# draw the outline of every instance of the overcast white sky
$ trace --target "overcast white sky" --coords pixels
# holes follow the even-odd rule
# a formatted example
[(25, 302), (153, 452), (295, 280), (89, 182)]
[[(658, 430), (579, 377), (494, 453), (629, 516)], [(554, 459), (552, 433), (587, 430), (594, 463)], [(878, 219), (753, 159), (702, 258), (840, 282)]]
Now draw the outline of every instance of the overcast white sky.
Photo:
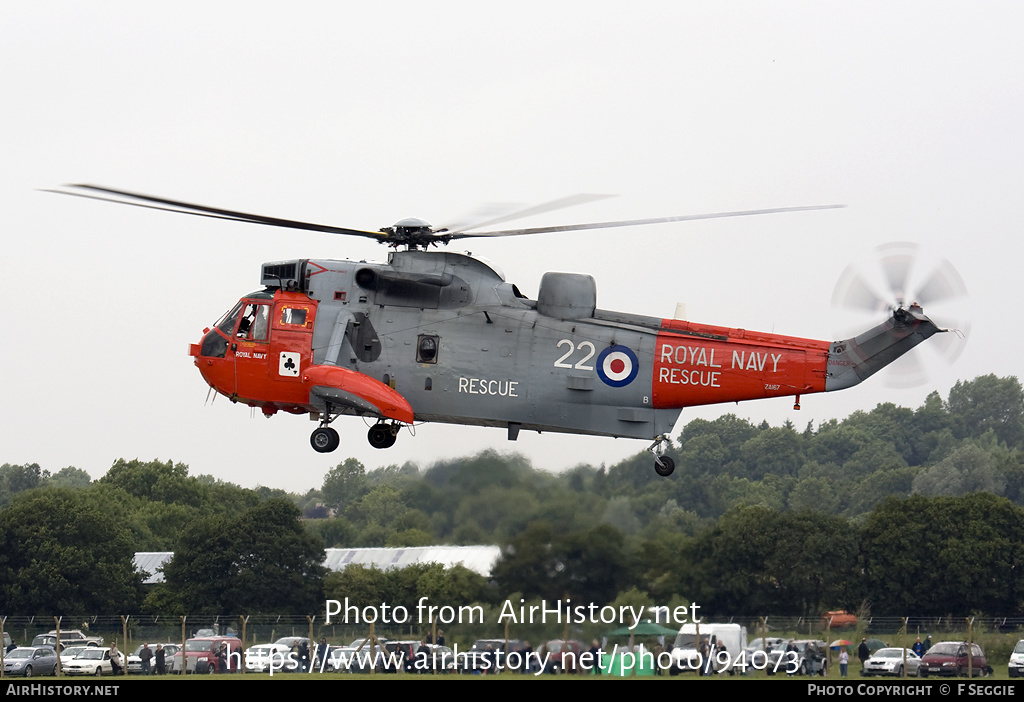
[(929, 386), (893, 390), (880, 377), (841, 393), (805, 397), (798, 413), (788, 398), (684, 411), (682, 421), (733, 412), (754, 421), (815, 423), (888, 401), (916, 408), (932, 388), (944, 395), (957, 379), (1021, 374), (1021, 194), (1024, 183), (1024, 6), (1019, 3), (867, 2), (670, 2), (362, 3), (176, 2), (171, 5), (102, 1), (4, 3), (0, 9), (0, 57), (5, 108), (0, 112), (3, 293), (7, 308), (2, 358), (0, 463), (36, 462), (51, 472), (72, 464), (99, 478), (117, 457), (179, 461), (228, 481), (306, 491), (340, 460), (354, 455), (369, 467), (463, 455), (489, 447), (523, 452), (542, 469), (615, 462), (647, 446), (645, 442), (523, 433), (513, 445), (502, 430), (425, 425), (386, 452), (369, 448), (361, 419), (338, 420), (343, 446), (325, 457), (309, 448), (310, 421), (286, 415), (267, 420), (224, 400), (204, 407), (207, 388), (187, 355), (188, 344), (244, 294), (258, 287), (261, 262), (304, 257), (383, 259), (387, 252), (371, 242), (155, 212), (38, 192), (68, 182), (87, 182), (275, 216), (374, 230), (411, 215), (443, 225), (490, 201), (541, 202), (576, 193), (615, 193), (616, 198), (515, 223), (525, 226), (841, 202), (847, 209), (478, 242), (453, 247), (489, 258), (530, 297), (546, 269), (592, 273), (602, 308), (669, 317), (681, 301), (692, 320), (825, 339), (845, 324), (830, 307), (833, 286), (849, 261), (888, 241), (914, 241), (955, 264), (971, 293), (971, 341), (954, 366), (935, 365)]

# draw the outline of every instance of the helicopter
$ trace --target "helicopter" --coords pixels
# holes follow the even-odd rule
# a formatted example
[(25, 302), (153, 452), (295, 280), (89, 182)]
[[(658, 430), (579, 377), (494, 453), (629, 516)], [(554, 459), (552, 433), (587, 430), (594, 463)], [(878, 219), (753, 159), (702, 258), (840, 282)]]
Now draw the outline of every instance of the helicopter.
[(228, 210), (81, 183), (54, 192), (200, 216), (373, 239), (391, 248), (385, 263), (311, 258), (263, 263), (259, 289), (244, 296), (191, 346), (188, 353), (211, 390), (274, 417), (278, 412), (308, 416), (318, 424), (309, 437), (313, 450), (326, 454), (340, 447), (340, 435), (331, 425), (340, 416), (353, 415), (371, 419), (366, 439), (378, 450), (394, 446), (401, 428), (432, 422), (503, 428), (514, 442), (521, 431), (556, 432), (650, 440), (655, 470), (661, 477), (673, 474), (669, 435), (685, 407), (790, 395), (799, 410), (802, 395), (846, 389), (862, 382), (933, 335), (943, 332), (915, 302), (896, 301), (881, 323), (856, 336), (838, 341), (824, 341), (601, 309), (596, 306), (596, 281), (584, 273), (550, 272), (543, 274), (536, 299), (529, 299), (491, 265), (471, 255), (436, 249), (453, 241), (474, 237), (500, 237), (837, 208), (843, 205), (819, 205), (480, 232), (467, 230), (603, 197), (579, 195), (464, 228), (440, 229), (413, 217), (376, 231), (343, 228)]

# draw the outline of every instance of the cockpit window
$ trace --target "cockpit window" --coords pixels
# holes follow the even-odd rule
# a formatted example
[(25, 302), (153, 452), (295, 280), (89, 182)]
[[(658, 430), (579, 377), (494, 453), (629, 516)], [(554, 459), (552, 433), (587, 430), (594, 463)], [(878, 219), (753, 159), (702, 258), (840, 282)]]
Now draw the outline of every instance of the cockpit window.
[(269, 330), (269, 305), (248, 303), (245, 308), (238, 326), (237, 337), (256, 341), (266, 341)]
[(235, 325), (244, 303), (239, 302), (215, 324), (216, 328), (222, 331), (225, 335), (230, 336), (233, 334)]

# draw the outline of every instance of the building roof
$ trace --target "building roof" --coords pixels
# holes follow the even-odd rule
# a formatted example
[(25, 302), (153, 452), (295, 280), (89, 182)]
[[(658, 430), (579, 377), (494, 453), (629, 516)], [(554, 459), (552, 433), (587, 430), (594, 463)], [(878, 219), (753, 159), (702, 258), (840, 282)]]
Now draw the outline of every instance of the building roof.
[(149, 585), (163, 582), (164, 578), (161, 569), (164, 565), (170, 561), (173, 556), (173, 552), (135, 552), (134, 559), (135, 570), (147, 576), (143, 580), (143, 585)]
[[(500, 556), (500, 546), (427, 546), (423, 547), (382, 548), (327, 548), (324, 564), (330, 571), (341, 571), (351, 564), (373, 567), (383, 570), (406, 567), (414, 564), (438, 563), (446, 567), (461, 565), (485, 577), (490, 577), (491, 571)], [(153, 584), (165, 581), (161, 569), (173, 556), (173, 552), (137, 552), (133, 558), (137, 572), (148, 574), (142, 584)]]
[(421, 547), (387, 548), (356, 548), (350, 549), (332, 548), (326, 549), (325, 567), (333, 571), (340, 571), (351, 564), (375, 567), (382, 570), (401, 568), (415, 564), (438, 563), (447, 567), (461, 565), (486, 577), (490, 576), (493, 567), (500, 555), (500, 548), (496, 546), (427, 546)]

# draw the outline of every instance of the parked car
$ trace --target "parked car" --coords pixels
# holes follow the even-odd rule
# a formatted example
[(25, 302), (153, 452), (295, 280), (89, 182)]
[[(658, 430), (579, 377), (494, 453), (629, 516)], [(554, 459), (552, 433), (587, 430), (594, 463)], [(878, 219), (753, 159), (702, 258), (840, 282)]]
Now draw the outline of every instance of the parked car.
[(64, 648), (59, 654), (60, 664), (62, 668), (80, 653), (88, 647), (83, 645), (73, 646)]
[(780, 637), (758, 637), (748, 642), (748, 645), (742, 650), (743, 662), (746, 663), (748, 673), (757, 670), (763, 670), (766, 666), (770, 652), (780, 646), (785, 648), (785, 640)]
[(457, 673), (457, 665), (454, 653), (451, 648), (443, 645), (431, 644), (422, 644), (416, 654), (416, 661), (414, 665), (414, 671), (418, 673), (430, 674), (436, 672), (441, 673)]
[(227, 661), (229, 672), (237, 672), (241, 663), (242, 643), (237, 637), (201, 637), (186, 640), (184, 651), (179, 650), (174, 656), (169, 659), (170, 672), (180, 672), (183, 664), (182, 659), (184, 654), (187, 673), (211, 673), (217, 671), (217, 652), (223, 644), (227, 644), (228, 652)]
[(219, 626), (221, 627), (205, 628), (199, 629), (193, 634), (192, 638), (208, 638), (220, 636), (234, 637), (238, 636), (237, 632), (233, 627), (227, 626)]
[(296, 636), (286, 636), (278, 639), (275, 644), (288, 647), (289, 650), (296, 650), (296, 655), (293, 660), (298, 661), (298, 668), (286, 668), (290, 672), (294, 670), (304, 672), (308, 670), (313, 653), (314, 646), (308, 637)]
[(55, 675), (58, 663), (58, 657), (54, 648), (44, 646), (36, 647), (18, 647), (5, 654), (3, 669), (5, 675), (14, 676), (32, 677), (36, 675)]
[[(61, 630), (60, 637), (61, 648), (80, 645), (95, 646), (102, 646), (104, 642), (102, 637), (93, 636), (89, 636), (80, 630), (74, 629), (69, 630)], [(32, 646), (48, 646), (56, 649), (57, 637), (57, 631), (52, 629), (49, 633), (37, 635), (33, 640)]]
[(981, 677), (989, 674), (993, 671), (988, 665), (984, 654), (978, 643), (970, 644), (960, 641), (947, 641), (934, 644), (925, 654), (922, 658), (919, 674), (923, 678), (930, 675), (953, 676), (967, 676), (969, 671), (972, 677)]
[[(474, 642), (467, 651), (458, 653), (458, 670), (462, 673), (498, 673), (505, 665), (506, 655), (512, 651), (522, 650), (524, 643), (520, 640), (509, 640), (507, 649), (505, 639), (481, 639)], [(498, 656), (498, 652), (502, 653)]]
[(903, 678), (905, 670), (907, 677), (918, 676), (921, 663), (921, 659), (911, 649), (897, 648), (882, 648), (877, 651), (869, 658), (865, 662), (862, 675), (868, 677), (876, 675), (893, 675)]
[(416, 656), (420, 648), (420, 642), (415, 640), (393, 640), (385, 643), (385, 653), (383, 665), (383, 672), (392, 673), (403, 672), (415, 672), (414, 667)]
[[(140, 655), (143, 645), (139, 645), (132, 654), (127, 657), (127, 663), (126, 670), (128, 674), (142, 674), (142, 663)], [(161, 644), (165, 653), (165, 666), (180, 649), (180, 644), (172, 643), (163, 643)], [(157, 644), (153, 643), (148, 643), (150, 649), (154, 654), (150, 664), (151, 670), (155, 672), (155, 657)]]
[(290, 658), (291, 648), (283, 644), (274, 643), (252, 645), (245, 653), (245, 666), (247, 671), (256, 672), (270, 672), (275, 673), (288, 671), (292, 672), (298, 669), (298, 661)]
[[(821, 640), (796, 640), (792, 642), (796, 649), (795, 656), (786, 652), (789, 641), (777, 647), (769, 653), (767, 671), (768, 675), (783, 673), (790, 675), (827, 674), (827, 644)], [(813, 648), (814, 656), (808, 655)]]
[(110, 647), (87, 647), (65, 665), (62, 664), (64, 673), (69, 676), (82, 675), (89, 675), (100, 676), (114, 674), (110, 658)]
[(1024, 639), (1021, 639), (1016, 645), (1010, 657), (1008, 667), (1009, 677), (1014, 678), (1021, 677), (1024, 673)]
[(351, 642), (348, 646), (330, 648), (327, 664), (328, 668), (339, 672), (368, 673), (375, 664), (380, 669), (380, 663), (379, 656), (383, 650), (382, 646), (387, 644), (387, 639), (377, 639), (381, 646), (376, 646), (367, 641), (367, 637), (359, 637)]
[[(550, 640), (543, 645), (539, 653), (541, 660), (547, 663), (544, 672), (550, 674), (559, 674), (565, 672), (576, 673), (580, 664), (580, 655), (588, 649), (578, 640)], [(566, 653), (571, 654), (566, 657)]]

